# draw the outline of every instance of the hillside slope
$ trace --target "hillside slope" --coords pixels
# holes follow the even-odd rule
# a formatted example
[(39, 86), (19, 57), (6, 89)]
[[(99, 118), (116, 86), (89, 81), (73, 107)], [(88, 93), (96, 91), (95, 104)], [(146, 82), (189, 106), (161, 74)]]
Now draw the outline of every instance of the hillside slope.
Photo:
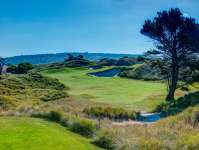
[(47, 122), (40, 119), (27, 118), (17, 117), (0, 117), (0, 124), (1, 122), (0, 131), (0, 149), (3, 150), (28, 150), (26, 149), (33, 150), (56, 150), (69, 150), (100, 150), (100, 148), (98, 148), (89, 143), (87, 139), (82, 137), (67, 130), (67, 129), (56, 124)]
[[(10, 57), (6, 58), (6, 63), (11, 64), (18, 64), (22, 62), (28, 62), (34, 64), (48, 64), (57, 62), (61, 62), (67, 57), (67, 53), (57, 53), (55, 54), (45, 54), (29, 55), (25, 55)], [(74, 53), (76, 52), (70, 54), (74, 55), (72, 56), (83, 55), (86, 59), (91, 60), (99, 60), (103, 58), (117, 59), (121, 58), (125, 56), (128, 56), (135, 57), (139, 55), (127, 54), (122, 54), (100, 53)]]

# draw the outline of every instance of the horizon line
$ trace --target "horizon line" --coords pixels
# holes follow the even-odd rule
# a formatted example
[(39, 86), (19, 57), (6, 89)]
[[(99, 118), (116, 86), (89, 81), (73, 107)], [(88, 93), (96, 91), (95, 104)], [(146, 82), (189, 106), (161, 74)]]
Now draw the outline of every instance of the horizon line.
[(123, 55), (143, 55), (143, 53), (120, 53), (119, 52), (117, 53), (118, 52), (114, 53), (109, 52), (111, 53), (107, 52), (86, 52), (88, 51), (82, 52), (75, 51), (71, 51), (69, 52), (59, 52), (51, 53), (53, 52), (49, 53), (41, 53), (31, 54), (27, 54), (15, 55), (3, 57), (4, 58), (18, 57), (23, 56), (29, 56), (44, 55), (51, 55), (62, 54), (66, 53), (64, 54), (71, 53), (79, 53), (82, 54), (80, 53), (84, 54), (82, 53), (95, 54), (113, 54), (120, 55), (118, 54)]

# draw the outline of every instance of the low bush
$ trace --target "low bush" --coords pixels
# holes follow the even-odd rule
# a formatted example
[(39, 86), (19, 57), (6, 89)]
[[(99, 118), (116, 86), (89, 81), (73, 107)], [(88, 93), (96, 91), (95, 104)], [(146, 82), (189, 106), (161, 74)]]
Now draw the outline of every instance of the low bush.
[(31, 70), (35, 67), (31, 64), (29, 63), (19, 63), (21, 64), (15, 65), (17, 66), (13, 65), (7, 68), (7, 72), (12, 73), (20, 74), (24, 74), (29, 73), (27, 72)]
[(147, 81), (152, 80), (152, 81), (155, 80), (161, 80), (166, 78), (162, 75), (161, 70), (158, 66), (159, 65), (155, 65), (151, 62), (147, 62), (149, 63), (144, 63), (144, 64), (139, 66), (135, 68), (129, 69), (131, 70), (125, 70), (120, 73), (119, 76), (129, 78), (138, 79), (142, 79)]
[(97, 129), (96, 123), (93, 121), (87, 119), (83, 119), (77, 118), (70, 126), (71, 131), (75, 132), (76, 133), (80, 134), (84, 136), (89, 137), (93, 136), (95, 132)]
[(60, 123), (60, 122), (62, 118), (62, 114), (56, 111), (49, 111), (51, 112), (44, 113), (40, 113), (32, 114), (32, 117), (41, 118), (51, 121), (55, 122)]
[(102, 131), (98, 133), (96, 137), (93, 141), (92, 143), (98, 146), (108, 150), (112, 150), (116, 147), (115, 146), (113, 139), (113, 132), (107, 131)]
[(67, 87), (63, 84), (59, 82), (59, 80), (53, 78), (47, 77), (44, 76), (38, 73), (30, 73), (27, 75), (22, 77), (23, 81), (28, 85), (32, 87), (39, 88), (49, 89), (62, 90), (67, 89)]
[(54, 91), (49, 91), (47, 95), (42, 96), (40, 99), (43, 101), (47, 102), (48, 101), (52, 101), (63, 98), (67, 97), (67, 95), (65, 91), (61, 91), (53, 90)]
[(46, 120), (58, 123), (63, 126), (68, 127), (71, 131), (87, 137), (92, 137), (96, 131), (97, 129), (96, 123), (95, 122), (88, 119), (74, 117), (69, 115), (69, 116), (64, 115), (63, 117), (62, 113), (55, 111), (51, 111), (49, 112), (44, 112), (33, 114), (32, 117), (41, 118), (46, 119)]
[(139, 117), (139, 113), (134, 111), (131, 111), (120, 108), (104, 107), (91, 107), (89, 108), (85, 108), (83, 112), (84, 112), (88, 115), (92, 117), (101, 118), (105, 118), (119, 120), (126, 120), (130, 119), (134, 120), (138, 118)]

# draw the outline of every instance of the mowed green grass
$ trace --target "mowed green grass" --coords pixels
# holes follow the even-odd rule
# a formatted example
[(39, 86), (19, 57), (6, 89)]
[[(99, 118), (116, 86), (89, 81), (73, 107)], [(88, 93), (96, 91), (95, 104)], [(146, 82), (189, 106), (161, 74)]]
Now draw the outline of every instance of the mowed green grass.
[(95, 145), (90, 144), (88, 139), (82, 137), (69, 131), (65, 128), (57, 124), (48, 122), (40, 119), (29, 118), (15, 117), (0, 117), (0, 150), (100, 150), (100, 148), (93, 146)]
[(131, 108), (137, 110), (151, 110), (157, 106), (163, 99), (166, 92), (166, 88), (165, 84), (158, 82), (153, 82), (137, 80), (127, 79), (118, 77), (114, 78), (98, 77), (91, 76), (86, 73), (92, 72), (97, 70), (90, 70), (86, 68), (65, 68), (63, 69), (53, 69), (47, 70), (42, 72), (44, 75), (59, 79), (61, 82), (70, 87), (69, 93), (77, 99), (82, 100), (88, 100), (110, 104), (114, 106), (126, 107)]

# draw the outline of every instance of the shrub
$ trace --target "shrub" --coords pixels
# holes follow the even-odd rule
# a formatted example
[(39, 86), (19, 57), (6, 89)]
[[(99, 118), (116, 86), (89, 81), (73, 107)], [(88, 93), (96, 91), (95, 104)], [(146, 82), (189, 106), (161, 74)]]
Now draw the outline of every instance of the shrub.
[(65, 127), (69, 127), (71, 124), (71, 118), (70, 120), (69, 116), (63, 116), (60, 121), (60, 124)]
[(152, 81), (155, 80), (160, 80), (165, 79), (164, 75), (161, 74), (161, 70), (158, 65), (154, 65), (153, 62), (147, 62), (142, 65), (138, 66), (138, 67), (127, 70), (125, 70), (119, 74), (122, 77), (137, 79), (142, 79), (147, 81), (152, 80)]
[(61, 119), (61, 114), (58, 112), (54, 111), (50, 111), (50, 112), (47, 116), (48, 119), (52, 121), (59, 122)]
[(96, 127), (96, 123), (87, 119), (81, 119), (79, 118), (77, 119), (72, 123), (70, 127), (71, 131), (78, 133), (84, 136), (89, 137), (93, 136), (97, 128)]
[(92, 143), (98, 146), (108, 150), (113, 150), (115, 147), (113, 140), (113, 132), (107, 131), (103, 131), (99, 133)]
[(49, 101), (53, 101), (59, 99), (64, 98), (68, 95), (63, 91), (59, 91), (55, 90), (56, 91), (49, 91), (47, 95), (45, 95), (39, 99), (41, 99), (41, 100), (46, 102)]
[(97, 129), (96, 124), (95, 122), (87, 119), (84, 119), (75, 117), (68, 115), (70, 116), (64, 115), (64, 116), (59, 112), (55, 111), (51, 111), (47, 113), (40, 113), (32, 114), (32, 117), (42, 118), (47, 120), (50, 121), (58, 123), (63, 126), (68, 127), (71, 131), (82, 135), (88, 137), (92, 137)]
[(51, 111), (47, 113), (41, 113), (33, 114), (32, 117), (43, 118), (48, 120), (51, 121), (60, 123), (60, 122), (62, 118), (62, 114), (58, 112), (54, 111)]
[(47, 88), (49, 89), (62, 90), (66, 89), (66, 86), (63, 84), (59, 82), (59, 80), (53, 78), (47, 77), (44, 76), (38, 73), (29, 73), (27, 76), (23, 76), (23, 78), (24, 82), (25, 82), (29, 85), (36, 88), (42, 88), (47, 89)]
[(199, 82), (199, 70), (197, 70), (193, 72), (192, 75), (192, 82)]
[(16, 73), (16, 71), (17, 67), (14, 65), (12, 65), (7, 68), (7, 72), (12, 73)]
[(21, 63), (16, 66), (13, 65), (7, 68), (7, 71), (11, 73), (21, 74), (25, 74), (30, 70), (34, 68), (32, 64), (28, 63)]
[(130, 119), (134, 120), (138, 118), (139, 117), (139, 113), (134, 111), (131, 111), (120, 108), (104, 107), (92, 107), (88, 108), (85, 108), (84, 111), (86, 114), (92, 117), (101, 118), (118, 119), (123, 119), (127, 120)]

